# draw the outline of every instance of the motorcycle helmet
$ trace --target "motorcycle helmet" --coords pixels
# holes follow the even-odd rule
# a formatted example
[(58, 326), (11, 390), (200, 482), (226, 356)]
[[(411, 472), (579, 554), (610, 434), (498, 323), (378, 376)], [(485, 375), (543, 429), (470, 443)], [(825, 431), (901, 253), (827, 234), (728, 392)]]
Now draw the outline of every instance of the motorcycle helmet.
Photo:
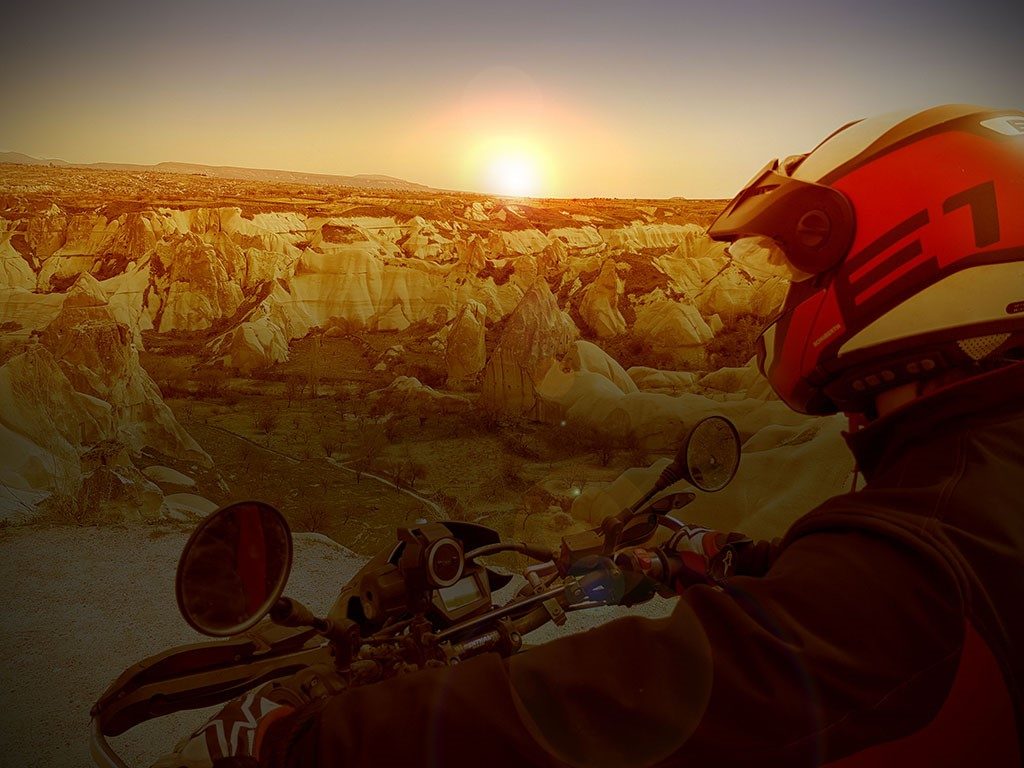
[(1024, 346), (1024, 111), (951, 104), (913, 113), (892, 114), (848, 124), (829, 136), (810, 153), (768, 163), (726, 207), (708, 229), (710, 238), (730, 242), (756, 236), (772, 250), (772, 259), (787, 265), (792, 279), (781, 314), (758, 339), (758, 365), (780, 398), (795, 410), (808, 414), (867, 413), (882, 390), (943, 372), (1017, 354)]

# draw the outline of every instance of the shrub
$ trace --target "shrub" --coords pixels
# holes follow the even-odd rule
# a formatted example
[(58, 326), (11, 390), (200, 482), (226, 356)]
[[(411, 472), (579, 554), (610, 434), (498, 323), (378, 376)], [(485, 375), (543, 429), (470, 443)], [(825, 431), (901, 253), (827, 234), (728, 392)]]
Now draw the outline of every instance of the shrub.
[(307, 380), (298, 374), (292, 373), (285, 378), (285, 393), (288, 407), (292, 405), (293, 400), (303, 398), (307, 384)]
[(713, 369), (744, 366), (756, 353), (756, 342), (765, 324), (764, 320), (754, 315), (739, 316), (706, 345), (705, 349), (708, 355), (709, 367)]
[(522, 435), (511, 432), (506, 432), (501, 435), (501, 440), (503, 447), (511, 453), (517, 456), (532, 460), (537, 460), (540, 456), (538, 450), (527, 442)]
[(206, 399), (223, 397), (228, 379), (228, 374), (224, 369), (218, 368), (206, 368), (195, 374), (194, 378), (196, 395)]
[(384, 423), (384, 434), (388, 442), (393, 443), (398, 440), (401, 423), (401, 417), (397, 416), (390, 416)]
[(372, 465), (380, 455), (388, 441), (380, 425), (370, 424), (359, 431), (355, 446), (354, 457), (355, 461), (362, 461), (367, 465)]
[(253, 420), (254, 428), (259, 432), (266, 435), (270, 435), (274, 430), (278, 424), (279, 416), (278, 411), (262, 406), (253, 411)]
[(318, 533), (326, 533), (331, 519), (331, 509), (327, 503), (322, 501), (311, 503), (303, 507), (294, 520), (295, 530), (300, 531)]
[(522, 491), (528, 484), (521, 475), (525, 466), (525, 462), (521, 457), (504, 455), (502, 459), (500, 471), (500, 476), (503, 484), (509, 491)]
[(39, 505), (45, 517), (59, 524), (68, 524), (82, 526), (88, 525), (96, 520), (96, 509), (87, 502), (74, 493), (55, 491)]
[(404, 462), (403, 470), (405, 478), (408, 480), (410, 488), (415, 488), (415, 484), (416, 480), (421, 480), (426, 478), (429, 472), (428, 467), (420, 461), (408, 460)]

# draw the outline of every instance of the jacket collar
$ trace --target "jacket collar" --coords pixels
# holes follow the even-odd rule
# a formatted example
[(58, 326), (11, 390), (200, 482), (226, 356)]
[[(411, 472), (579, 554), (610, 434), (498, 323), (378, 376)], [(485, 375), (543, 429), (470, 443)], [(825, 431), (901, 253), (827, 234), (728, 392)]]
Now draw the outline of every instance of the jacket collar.
[(843, 434), (860, 467), (868, 481), (887, 457), (898, 455), (908, 443), (926, 440), (938, 430), (947, 430), (971, 417), (1001, 417), (1007, 413), (1024, 409), (1024, 362), (1019, 362), (940, 389), (929, 395), (915, 400), (895, 410), (856, 432)]

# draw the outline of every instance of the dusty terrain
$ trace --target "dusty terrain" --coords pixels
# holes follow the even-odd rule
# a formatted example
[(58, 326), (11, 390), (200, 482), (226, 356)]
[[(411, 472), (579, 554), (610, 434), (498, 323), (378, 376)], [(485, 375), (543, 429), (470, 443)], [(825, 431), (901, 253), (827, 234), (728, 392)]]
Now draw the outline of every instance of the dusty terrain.
[[(790, 412), (772, 393), (751, 362), (754, 338), (785, 293), (786, 283), (755, 243), (726, 250), (702, 234), (722, 201), (650, 200), (523, 200), (441, 192), (353, 189), (156, 172), (0, 165), (0, 523), (9, 601), (2, 621), (5, 683), (29, 719), (53, 717), (61, 734), (42, 763), (19, 751), (43, 749), (25, 718), (4, 726), (3, 742), (27, 764), (76, 764), (85, 740), (84, 706), (127, 661), (185, 638), (163, 594), (183, 532), (217, 505), (239, 498), (262, 498), (281, 508), (295, 530), (324, 534), (360, 557), (370, 555), (416, 518), (478, 520), (509, 536), (552, 544), (614, 512), (665, 465), (690, 427), (707, 414), (720, 413), (735, 421), (744, 445), (740, 472), (726, 491), (701, 497), (681, 514), (689, 520), (760, 536), (778, 536), (799, 515), (849, 484), (852, 466), (840, 439), (841, 419), (812, 419)], [(63, 666), (74, 705), (58, 716), (38, 696), (31, 680)], [(133, 615), (109, 616), (109, 591), (123, 592), (132, 584)], [(306, 582), (319, 591), (324, 565), (315, 558)], [(83, 600), (69, 598), (67, 583), (81, 580)], [(95, 655), (105, 661), (86, 673), (79, 667)]]

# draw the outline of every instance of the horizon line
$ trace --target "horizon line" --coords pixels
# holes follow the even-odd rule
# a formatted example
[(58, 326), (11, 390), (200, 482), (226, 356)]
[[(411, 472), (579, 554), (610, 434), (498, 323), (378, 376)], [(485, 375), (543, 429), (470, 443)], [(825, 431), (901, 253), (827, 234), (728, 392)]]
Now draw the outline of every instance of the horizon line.
[[(0, 150), (0, 156), (15, 155), (28, 159), (33, 162), (7, 162), (0, 159), (0, 164), (104, 170), (152, 169), (153, 172), (183, 175), (196, 175), (174, 170), (157, 168), (162, 165), (192, 166), (202, 168), (316, 176), (332, 179), (388, 179), (409, 186), (397, 191), (410, 192), (418, 191), (448, 194), (461, 194), (508, 200), (576, 200), (597, 199), (615, 200), (714, 201), (727, 200), (731, 198), (675, 196), (667, 197), (628, 197), (609, 195), (578, 195), (566, 196), (544, 195), (510, 195), (483, 191), (452, 189), (437, 187), (384, 173), (366, 173), (350, 174), (237, 165), (222, 165), (176, 160), (164, 160), (154, 163), (144, 163), (112, 161), (74, 162), (52, 157), (42, 158), (16, 150)], [(302, 185), (300, 181), (280, 181), (276, 182)], [(335, 186), (359, 189), (339, 182)], [(387, 191), (388, 187), (368, 187)], [(122, 166), (119, 168), (103, 168), (99, 166)], [(242, 181), (246, 179), (232, 179)]]

